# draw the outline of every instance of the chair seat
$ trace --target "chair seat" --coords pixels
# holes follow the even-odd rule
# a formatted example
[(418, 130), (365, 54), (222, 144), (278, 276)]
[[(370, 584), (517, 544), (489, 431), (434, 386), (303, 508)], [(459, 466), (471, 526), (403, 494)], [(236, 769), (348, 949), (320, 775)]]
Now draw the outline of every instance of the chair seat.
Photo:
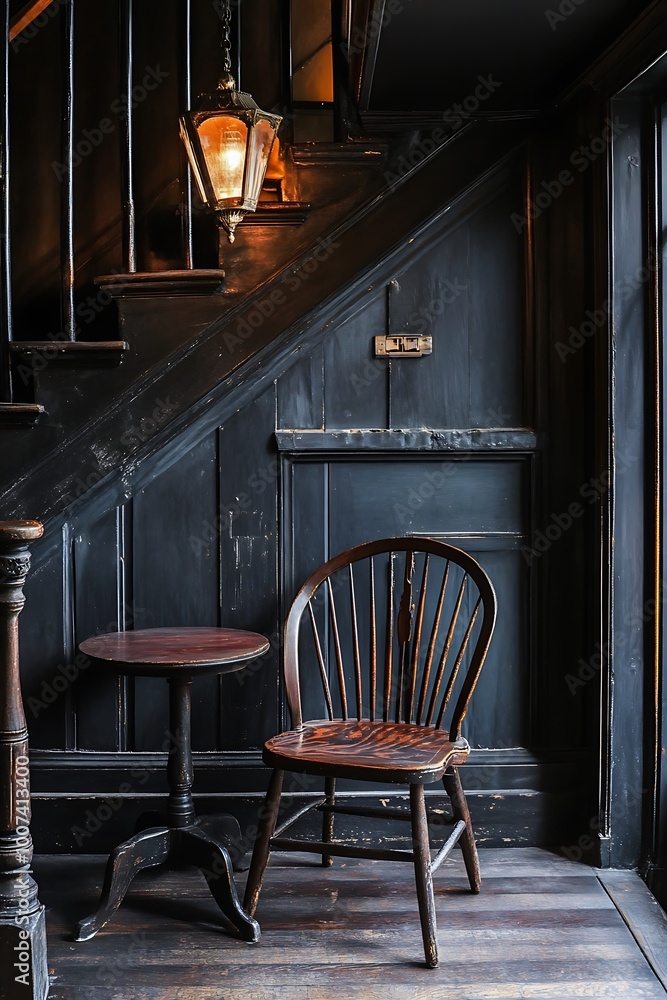
[(284, 732), (266, 742), (264, 750), (264, 762), (276, 768), (401, 783), (439, 780), (447, 767), (464, 763), (469, 754), (469, 745), (462, 739), (453, 744), (446, 731), (405, 723), (354, 721), (319, 721), (305, 723), (302, 729)]

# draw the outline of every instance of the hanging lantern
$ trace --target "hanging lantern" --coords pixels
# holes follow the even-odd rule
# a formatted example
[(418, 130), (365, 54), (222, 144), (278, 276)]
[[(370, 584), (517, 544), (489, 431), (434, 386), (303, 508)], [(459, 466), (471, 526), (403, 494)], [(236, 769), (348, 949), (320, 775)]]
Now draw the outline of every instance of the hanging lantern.
[(202, 97), (198, 110), (185, 112), (180, 118), (180, 131), (201, 198), (227, 232), (229, 241), (233, 243), (235, 229), (246, 213), (256, 210), (274, 140), (283, 118), (261, 110), (249, 94), (238, 91), (232, 74), (229, 36), (230, 6), (227, 2), (223, 11), (223, 38), (224, 68), (215, 93)]

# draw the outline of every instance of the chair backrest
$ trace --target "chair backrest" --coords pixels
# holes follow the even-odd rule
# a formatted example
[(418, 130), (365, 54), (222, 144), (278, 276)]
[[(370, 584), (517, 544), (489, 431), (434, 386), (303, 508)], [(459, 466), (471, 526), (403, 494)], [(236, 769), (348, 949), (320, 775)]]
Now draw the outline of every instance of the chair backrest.
[(496, 596), (487, 574), (470, 555), (447, 543), (427, 538), (406, 536), (369, 542), (350, 549), (327, 561), (308, 578), (294, 599), (285, 624), (284, 675), (293, 728), (299, 728), (307, 719), (351, 719), (398, 722), (447, 728), (453, 740), (460, 736), (461, 724), (485, 658), (495, 624)]

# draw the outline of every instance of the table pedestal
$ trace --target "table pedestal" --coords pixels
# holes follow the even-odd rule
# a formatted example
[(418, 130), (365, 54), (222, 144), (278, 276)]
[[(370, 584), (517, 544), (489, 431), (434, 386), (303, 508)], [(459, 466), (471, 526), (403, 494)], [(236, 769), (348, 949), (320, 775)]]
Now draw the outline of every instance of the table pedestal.
[[(167, 775), (170, 790), (167, 805), (167, 825), (142, 830), (113, 850), (107, 865), (100, 903), (97, 911), (76, 926), (75, 941), (89, 940), (107, 923), (122, 902), (135, 875), (143, 869), (169, 863), (175, 866), (194, 865), (204, 874), (212, 894), (224, 916), (243, 940), (254, 942), (260, 939), (259, 924), (245, 913), (239, 901), (232, 875), (233, 867), (230, 849), (235, 856), (242, 842), (239, 824), (232, 816), (196, 818), (192, 796), (193, 772), (191, 745), (191, 677), (173, 676), (168, 678), (170, 693), (170, 725), (171, 741)], [(214, 827), (215, 834), (205, 827)]]

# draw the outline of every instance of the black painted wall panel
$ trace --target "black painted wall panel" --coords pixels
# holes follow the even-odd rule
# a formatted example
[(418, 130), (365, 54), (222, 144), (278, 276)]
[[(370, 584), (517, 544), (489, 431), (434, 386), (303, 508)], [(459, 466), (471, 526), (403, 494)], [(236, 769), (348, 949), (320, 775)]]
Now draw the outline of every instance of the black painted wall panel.
[(484, 286), (471, 290), (469, 274), (470, 234), (468, 223), (464, 223), (442, 239), (426, 256), (419, 259), (389, 285), (389, 332), (428, 335), (433, 337), (433, 354), (420, 358), (405, 358), (392, 361), (391, 378), (391, 426), (396, 428), (415, 427), (445, 427), (464, 428), (470, 426), (470, 382), (475, 373), (471, 373), (469, 355), (469, 296), (484, 294)]
[(245, 628), (265, 634), (272, 642), (271, 651), (241, 672), (222, 679), (222, 705), (219, 723), (219, 739), (222, 750), (258, 748), (277, 729), (279, 670), (278, 666), (277, 503), (279, 464), (271, 432), (275, 426), (276, 392), (273, 383), (265, 393), (229, 421), (220, 431), (220, 544), (222, 605), (221, 624), (227, 627)]
[[(313, 571), (334, 553), (330, 551), (328, 526), (325, 513), (328, 506), (328, 467), (322, 462), (284, 462), (282, 469), (283, 473), (284, 539), (282, 550), (283, 568), (283, 619), (299, 588)], [(319, 713), (324, 718), (324, 704), (321, 686), (313, 676), (309, 674), (303, 678), (302, 692), (304, 711), (315, 718)], [(322, 610), (318, 609), (318, 621), (321, 621)], [(307, 651), (313, 654), (315, 648), (311, 646)], [(288, 712), (284, 720), (288, 723)]]
[(529, 716), (532, 683), (529, 610), (529, 574), (525, 563), (518, 550), (518, 544), (498, 539), (461, 538), (460, 540), (448, 539), (472, 554), (488, 573), (494, 585), (502, 612), (498, 616), (491, 647), (464, 725), (464, 734), (473, 747), (493, 746), (499, 748), (531, 746)]
[[(219, 624), (219, 567), (216, 546), (205, 543), (218, 504), (217, 447), (215, 434), (208, 434), (199, 444), (136, 495), (133, 506), (133, 598), (137, 609), (135, 628), (170, 626), (214, 626)], [(167, 728), (167, 684), (153, 679), (137, 678), (135, 708), (136, 749), (154, 750), (162, 748)], [(216, 715), (211, 706), (217, 706), (217, 681), (213, 676), (195, 679), (193, 690), (193, 744), (196, 749), (215, 749), (217, 740)]]
[[(123, 540), (119, 537), (120, 511), (112, 510), (90, 526), (82, 527), (72, 540), (72, 564), (74, 631), (76, 645), (90, 636), (122, 629), (124, 621), (120, 556)], [(122, 728), (125, 717), (123, 699), (124, 681), (111, 671), (106, 671), (91, 664), (83, 669), (75, 689), (75, 706), (77, 725), (77, 749), (101, 750), (124, 750)], [(80, 653), (80, 664), (87, 662)]]
[(396, 534), (443, 532), (460, 535), (483, 532), (522, 532), (524, 525), (524, 504), (525, 482), (522, 462), (492, 462), (476, 459), (466, 461), (428, 460), (414, 457), (411, 461), (389, 460), (332, 463), (330, 475), (331, 543), (337, 551), (372, 537)]
[(524, 314), (524, 240), (510, 219), (521, 205), (519, 184), (514, 184), (470, 220), (469, 257), (468, 332), (470, 372), (470, 405), (469, 426), (474, 427), (527, 426), (524, 409), (524, 369), (523, 346), (524, 330), (527, 319)]
[[(548, 242), (542, 252), (547, 262), (537, 288), (549, 290), (549, 331), (541, 338), (546, 346), (542, 378), (548, 383), (548, 390), (540, 394), (544, 425), (550, 428), (548, 462), (545, 466), (532, 540), (534, 552), (530, 563), (543, 588), (543, 644), (552, 657), (553, 669), (536, 673), (539, 703), (551, 706), (540, 722), (539, 736), (546, 740), (586, 741), (587, 721), (598, 711), (599, 677), (595, 675), (591, 685), (572, 689), (567, 677), (576, 678), (584, 662), (595, 652), (593, 638), (586, 650), (586, 621), (591, 625), (599, 615), (592, 553), (586, 553), (585, 534), (594, 535), (600, 522), (600, 493), (589, 485), (595, 478), (595, 459), (583, 429), (590, 420), (592, 399), (586, 388), (591, 370), (593, 344), (591, 340), (569, 353), (569, 341), (585, 321), (590, 277), (590, 258), (578, 225), (571, 220), (580, 219), (590, 210), (593, 178), (576, 172), (574, 183), (564, 189), (558, 203), (546, 213), (539, 233)], [(567, 164), (573, 143), (572, 127), (576, 126), (581, 142), (586, 137), (587, 122), (582, 114), (575, 123), (568, 122), (567, 132), (554, 135), (551, 154), (555, 161)], [(572, 504), (579, 504), (582, 512), (565, 531), (559, 527)], [(581, 599), (573, 601), (570, 588), (561, 582), (568, 579), (581, 580)], [(535, 165), (536, 176), (541, 177), (548, 166), (538, 161)]]
[(303, 428), (310, 429), (322, 429), (324, 425), (324, 374), (323, 347), (319, 346), (311, 352), (300, 351), (294, 364), (277, 380), (277, 427), (281, 429)]
[(387, 334), (387, 319), (386, 292), (383, 287), (356, 316), (349, 320), (327, 338), (324, 349), (325, 393), (325, 427), (329, 429), (350, 428), (384, 428), (388, 426), (388, 398), (389, 360), (374, 358), (374, 336)]

